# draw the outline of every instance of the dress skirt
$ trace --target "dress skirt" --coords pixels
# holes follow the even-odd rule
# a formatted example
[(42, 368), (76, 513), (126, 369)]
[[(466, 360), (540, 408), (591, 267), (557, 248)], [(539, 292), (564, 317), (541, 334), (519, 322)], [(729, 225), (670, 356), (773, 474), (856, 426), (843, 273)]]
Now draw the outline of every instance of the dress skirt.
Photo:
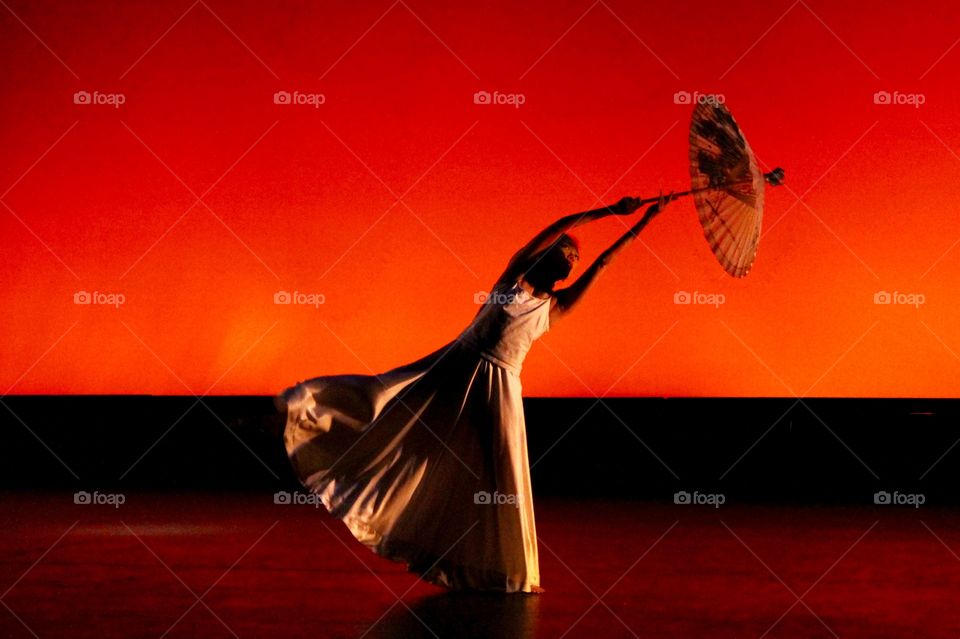
[(331, 515), (342, 520), (357, 539), (380, 556), (404, 563), (424, 580), (448, 588), (530, 593), (539, 583), (539, 569), (521, 384), (519, 372), (457, 339), (420, 360), (379, 375), (338, 375), (312, 378), (285, 390), (277, 399), (288, 410), (284, 441), (293, 469), (303, 485), (317, 495)]

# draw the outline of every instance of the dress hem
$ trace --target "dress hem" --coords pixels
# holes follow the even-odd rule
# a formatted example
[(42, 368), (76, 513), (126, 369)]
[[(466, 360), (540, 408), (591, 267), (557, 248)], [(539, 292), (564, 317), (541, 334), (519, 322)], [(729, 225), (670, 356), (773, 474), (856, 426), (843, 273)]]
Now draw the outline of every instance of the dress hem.
[(417, 552), (415, 545), (402, 543), (389, 539), (360, 518), (351, 516), (338, 516), (334, 514), (334, 508), (326, 495), (317, 495), (330, 515), (344, 523), (354, 538), (379, 556), (394, 562), (405, 564), (408, 571), (416, 575), (422, 580), (433, 585), (454, 591), (497, 592), (508, 594), (534, 594), (534, 587), (539, 587), (539, 583), (525, 583), (515, 589), (506, 584), (503, 588), (469, 585), (467, 581), (477, 581), (469, 578), (479, 573), (487, 575), (486, 581), (502, 580), (505, 584), (509, 581), (506, 575), (496, 574), (491, 578), (490, 572), (453, 563)]

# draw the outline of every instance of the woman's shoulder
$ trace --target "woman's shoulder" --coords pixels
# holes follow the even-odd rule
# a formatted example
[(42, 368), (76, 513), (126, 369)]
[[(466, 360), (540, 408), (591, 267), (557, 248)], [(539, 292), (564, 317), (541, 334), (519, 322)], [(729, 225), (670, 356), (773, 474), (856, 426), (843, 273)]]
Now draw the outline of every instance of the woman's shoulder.
[(511, 289), (519, 286), (523, 276), (517, 276), (516, 278), (502, 279), (495, 283), (491, 291), (495, 290), (502, 291)]
[(523, 276), (519, 275), (514, 279), (506, 279), (498, 281), (491, 289), (491, 294), (509, 295), (512, 292), (524, 299), (529, 298), (530, 301), (549, 302), (551, 307), (556, 303), (556, 297), (555, 292), (551, 292), (547, 297), (541, 297), (531, 294), (523, 285)]

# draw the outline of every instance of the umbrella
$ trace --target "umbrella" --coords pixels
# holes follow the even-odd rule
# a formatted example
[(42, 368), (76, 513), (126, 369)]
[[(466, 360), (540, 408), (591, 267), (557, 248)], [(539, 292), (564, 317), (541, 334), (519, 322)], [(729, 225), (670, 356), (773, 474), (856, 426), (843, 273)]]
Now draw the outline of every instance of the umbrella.
[[(689, 154), (692, 189), (675, 195), (693, 195), (699, 219), (710, 248), (725, 271), (735, 277), (743, 277), (748, 273), (755, 259), (759, 244), (764, 200), (765, 182), (777, 186), (783, 183), (784, 171), (780, 167), (764, 175), (759, 169), (753, 151), (727, 108), (715, 96), (704, 96), (695, 107), (691, 122), (689, 140)], [(641, 202), (655, 202), (658, 198), (649, 198)]]

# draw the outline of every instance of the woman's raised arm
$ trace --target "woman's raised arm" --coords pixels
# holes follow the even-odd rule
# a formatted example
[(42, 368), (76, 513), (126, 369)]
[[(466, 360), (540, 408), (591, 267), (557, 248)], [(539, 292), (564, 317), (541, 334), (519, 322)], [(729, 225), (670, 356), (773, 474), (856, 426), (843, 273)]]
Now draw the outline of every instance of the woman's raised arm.
[(617, 254), (633, 241), (646, 225), (674, 199), (673, 192), (666, 196), (661, 195), (659, 202), (649, 207), (641, 219), (597, 258), (572, 285), (556, 292), (556, 302), (550, 310), (550, 318), (551, 324), (571, 310), (579, 301), (596, 279), (600, 272), (608, 266)]
[(612, 215), (630, 215), (640, 207), (638, 198), (624, 197), (615, 204), (610, 206), (568, 215), (560, 218), (542, 230), (512, 256), (503, 274), (497, 279), (497, 283), (514, 280), (526, 270), (532, 258), (555, 242), (566, 232), (580, 225)]

